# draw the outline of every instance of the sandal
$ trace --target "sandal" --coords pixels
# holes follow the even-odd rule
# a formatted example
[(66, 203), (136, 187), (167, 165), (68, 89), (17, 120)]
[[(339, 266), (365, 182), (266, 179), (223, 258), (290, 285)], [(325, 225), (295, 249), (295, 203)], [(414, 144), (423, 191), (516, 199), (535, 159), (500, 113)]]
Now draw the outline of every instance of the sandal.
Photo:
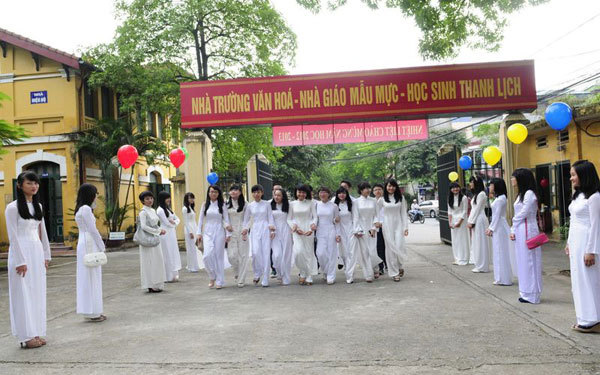
[(374, 281), (371, 279), (366, 279), (367, 284), (368, 283), (372, 283)]
[(305, 282), (305, 285), (309, 286), (313, 285), (313, 282)]
[(374, 277), (375, 279), (379, 279), (380, 275), (379, 273), (374, 273)]
[(404, 275), (404, 269), (400, 269), (399, 272), (399, 277), (403, 277)]
[(22, 349), (29, 349), (38, 348), (42, 346), (43, 344), (38, 340), (34, 338), (25, 342), (21, 342), (20, 345)]
[(572, 330), (573, 330), (584, 333), (600, 333), (600, 323), (596, 323), (596, 324), (587, 327), (576, 324), (572, 326)]
[(395, 282), (399, 282), (400, 280), (400, 276), (394, 276), (393, 279)]
[(44, 339), (40, 337), (35, 337), (35, 339), (39, 341), (42, 345), (42, 346), (47, 344), (47, 341)]
[(208, 285), (209, 288), (213, 288), (215, 285), (215, 280), (210, 280), (210, 281)]
[(299, 285), (305, 285), (306, 281), (305, 278), (299, 278)]
[(216, 289), (219, 290), (217, 289), (221, 289), (224, 287), (220, 285), (218, 285), (214, 288)]
[(260, 280), (261, 279), (253, 279), (253, 282), (255, 286), (258, 286), (258, 284)]
[(106, 320), (107, 319), (106, 316), (102, 315), (98, 316), (100, 317), (94, 318), (90, 318), (89, 321), (92, 322), (102, 322)]

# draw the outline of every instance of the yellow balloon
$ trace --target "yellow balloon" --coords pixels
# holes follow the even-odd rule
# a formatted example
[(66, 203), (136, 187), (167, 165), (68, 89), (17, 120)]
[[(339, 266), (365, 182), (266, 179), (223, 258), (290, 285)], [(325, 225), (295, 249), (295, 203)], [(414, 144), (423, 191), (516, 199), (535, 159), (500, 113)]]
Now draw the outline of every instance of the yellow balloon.
[(507, 136), (511, 142), (515, 143), (516, 144), (520, 144), (526, 140), (528, 133), (527, 127), (520, 123), (517, 123), (510, 126), (507, 131)]
[(453, 171), (449, 173), (448, 177), (451, 182), (453, 182), (457, 180), (458, 180), (459, 176), (458, 173)]
[(492, 166), (496, 164), (501, 160), (502, 154), (499, 148), (495, 146), (489, 146), (484, 149), (483, 153), (483, 157), (486, 163)]

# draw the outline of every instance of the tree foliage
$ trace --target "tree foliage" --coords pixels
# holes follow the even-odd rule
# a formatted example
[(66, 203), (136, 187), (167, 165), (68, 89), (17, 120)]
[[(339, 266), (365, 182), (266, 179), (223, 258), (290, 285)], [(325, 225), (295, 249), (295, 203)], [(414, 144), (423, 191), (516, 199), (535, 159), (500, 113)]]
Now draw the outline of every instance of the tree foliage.
[(435, 139), (435, 138), (448, 132), (441, 132), (431, 131), (429, 140), (416, 142), (414, 146), (401, 151), (400, 155), (399, 176), (405, 180), (411, 182), (427, 183), (436, 181), (437, 165), (437, 151), (445, 144), (451, 144), (461, 148), (467, 144), (468, 142), (465, 136), (462, 132), (454, 133)]
[(147, 61), (162, 63), (167, 62), (174, 63), (194, 75), (183, 77), (192, 80), (203, 80), (241, 77), (264, 76), (285, 73), (285, 64), (293, 62), (296, 46), (296, 37), (283, 18), (272, 6), (268, 0), (185, 0), (174, 2), (170, 0), (117, 0), (117, 13), (124, 21), (117, 31), (118, 37), (126, 44), (128, 49), (138, 49), (145, 52)]
[(219, 173), (226, 173), (232, 175), (239, 175), (245, 172), (246, 165), (251, 156), (257, 153), (263, 154), (267, 159), (273, 163), (282, 155), (280, 150), (272, 146), (272, 133), (270, 128), (240, 128), (238, 129), (217, 129), (212, 132), (213, 142), (213, 169)]
[[(421, 0), (361, 0), (368, 8), (375, 9), (383, 6), (400, 10), (404, 16), (413, 20), (422, 33), (419, 43), (420, 54), (426, 59), (439, 60), (457, 56), (462, 46), (466, 46), (470, 48), (497, 51), (503, 39), (503, 32), (508, 22), (508, 16), (527, 6), (536, 6), (549, 0), (499, 0), (495, 1)], [(332, 10), (347, 4), (348, 0), (296, 0), (298, 4), (318, 13), (325, 4)]]
[(481, 147), (484, 148), (490, 146), (499, 146), (499, 132), (500, 122), (493, 123), (486, 123), (478, 125), (477, 129), (473, 131), (473, 135), (478, 138), (482, 141)]
[[(114, 88), (121, 96), (120, 109), (137, 114), (137, 123), (141, 125), (145, 111), (160, 113), (170, 118), (169, 124), (173, 139), (177, 139), (180, 122), (179, 84), (186, 81), (219, 79), (239, 77), (268, 76), (285, 74), (285, 66), (293, 62), (296, 48), (296, 36), (268, 0), (185, 0), (174, 2), (170, 0), (117, 0), (116, 4), (118, 17), (123, 20), (112, 43), (100, 45), (87, 51), (85, 57), (99, 68), (90, 78), (92, 84)], [(249, 131), (237, 129), (204, 130), (211, 138), (215, 155), (214, 170), (236, 174), (243, 170), (251, 154), (261, 153), (271, 160), (275, 160), (279, 155), (272, 146), (268, 128)]]
[(323, 161), (335, 155), (336, 145), (327, 146), (301, 146), (283, 147), (280, 149), (281, 157), (273, 166), (273, 182), (281, 184), (286, 189), (292, 191), (294, 187), (300, 183), (314, 183), (323, 184), (316, 180), (310, 180), (314, 172), (329, 166)]
[(343, 179), (348, 180), (355, 186), (360, 182), (367, 181), (371, 183), (382, 183), (388, 178), (396, 175), (396, 168), (399, 162), (399, 154), (385, 151), (399, 147), (405, 142), (382, 142), (380, 143), (350, 144), (343, 145), (342, 150), (336, 155), (335, 159), (344, 159), (359, 156), (380, 153), (385, 153), (379, 156), (376, 156), (354, 160), (336, 162), (333, 168), (334, 174), (338, 182)]
[[(123, 169), (119, 167), (116, 157), (118, 150), (122, 145), (129, 144), (135, 146), (140, 156), (145, 158), (148, 164), (154, 164), (157, 156), (167, 154), (166, 145), (152, 137), (147, 131), (135, 131), (131, 122), (122, 120), (105, 119), (98, 122), (96, 126), (82, 134), (75, 142), (75, 148), (77, 152), (81, 151), (95, 162), (100, 170), (105, 192), (104, 196), (106, 224), (110, 231), (119, 231), (126, 215), (128, 205), (127, 200), (122, 206), (119, 200), (119, 193), (121, 185), (120, 181)], [(130, 178), (127, 189), (128, 193), (132, 182)]]
[[(0, 155), (6, 152), (2, 146), (8, 145), (16, 141), (20, 141), (28, 137), (24, 128), (20, 126), (8, 123), (7, 121), (0, 119), (0, 138), (3, 142), (0, 142)], [(4, 93), (0, 92), (0, 109), (2, 106), (2, 101), (6, 100), (10, 100), (10, 97)]]

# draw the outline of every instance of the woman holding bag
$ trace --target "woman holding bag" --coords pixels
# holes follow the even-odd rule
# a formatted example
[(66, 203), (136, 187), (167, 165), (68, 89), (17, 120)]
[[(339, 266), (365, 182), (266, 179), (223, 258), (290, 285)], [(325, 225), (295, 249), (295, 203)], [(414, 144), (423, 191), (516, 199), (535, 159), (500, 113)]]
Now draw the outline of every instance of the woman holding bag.
[(105, 251), (105, 245), (99, 232), (96, 226), (96, 219), (93, 212), (97, 195), (97, 188), (93, 185), (85, 183), (81, 185), (78, 192), (75, 211), (75, 220), (77, 224), (79, 232), (79, 238), (77, 246), (77, 272), (76, 276), (77, 298), (77, 313), (82, 315), (91, 322), (101, 322), (107, 319), (103, 313), (102, 284), (102, 266), (86, 266), (84, 259), (87, 254)]
[(527, 240), (537, 236), (539, 232), (537, 221), (538, 202), (536, 192), (536, 183), (532, 172), (528, 169), (522, 168), (518, 168), (513, 173), (511, 179), (511, 185), (518, 190), (518, 196), (514, 204), (514, 210), (513, 223), (511, 229), (510, 239), (515, 242), (515, 246), (517, 261), (517, 268), (520, 294), (519, 302), (536, 304), (540, 303), (540, 298), (542, 290), (542, 258), (541, 247), (536, 247), (530, 250), (527, 244)]
[[(140, 262), (141, 285), (142, 289), (148, 289), (148, 293), (160, 293), (164, 288), (164, 284), (167, 279), (165, 269), (163, 255), (161, 247), (159, 235), (163, 235), (167, 232), (158, 225), (160, 220), (156, 212), (152, 207), (155, 199), (151, 191), (144, 191), (139, 196), (140, 201), (143, 203), (143, 207), (139, 214), (139, 225), (134, 240), (139, 244)], [(152, 243), (140, 243), (142, 239)]]

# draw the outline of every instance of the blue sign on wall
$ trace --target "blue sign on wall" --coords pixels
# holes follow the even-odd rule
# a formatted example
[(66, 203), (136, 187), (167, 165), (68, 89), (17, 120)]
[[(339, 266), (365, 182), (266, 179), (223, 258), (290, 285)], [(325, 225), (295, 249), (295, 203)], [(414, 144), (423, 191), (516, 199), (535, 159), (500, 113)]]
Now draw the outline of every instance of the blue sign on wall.
[(30, 92), (30, 104), (43, 104), (48, 103), (47, 91), (33, 91), (35, 92)]

